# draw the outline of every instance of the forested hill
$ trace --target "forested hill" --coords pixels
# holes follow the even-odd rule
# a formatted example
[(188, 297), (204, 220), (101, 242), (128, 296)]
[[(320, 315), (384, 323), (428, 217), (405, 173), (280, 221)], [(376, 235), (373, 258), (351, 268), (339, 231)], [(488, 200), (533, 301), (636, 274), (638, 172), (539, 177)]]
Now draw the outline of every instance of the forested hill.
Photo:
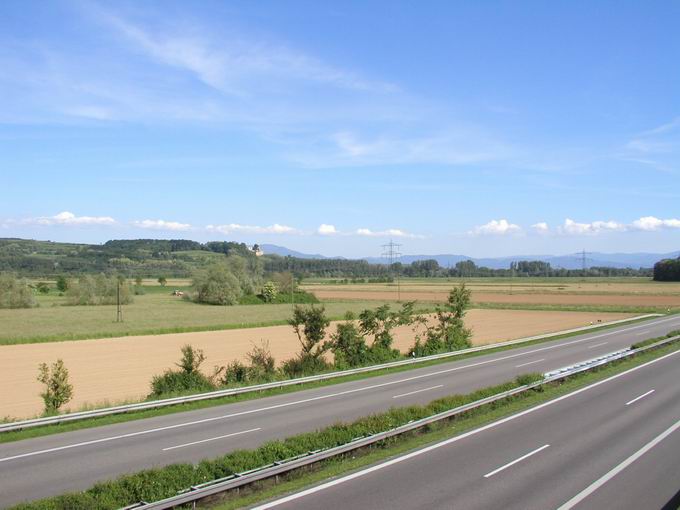
[(119, 272), (133, 276), (168, 277), (188, 277), (197, 269), (222, 258), (226, 255), (235, 254), (245, 257), (256, 257), (244, 243), (225, 242), (221, 241), (204, 243), (187, 240), (163, 240), (149, 239), (127, 240), (112, 240), (101, 245), (64, 243), (7, 238), (0, 238), (0, 271), (15, 272), (25, 276), (48, 276), (65, 273), (71, 274), (107, 272)]
[[(100, 273), (119, 273), (129, 276), (156, 277), (190, 277), (199, 269), (220, 261), (227, 255), (237, 255), (253, 260), (256, 254), (244, 243), (221, 241), (202, 243), (189, 240), (160, 240), (154, 239), (114, 240), (98, 245), (0, 238), (0, 272), (15, 272), (22, 276), (47, 277), (65, 274)], [(435, 260), (419, 260), (408, 263), (395, 262), (391, 267), (366, 261), (336, 258), (307, 258), (266, 254), (258, 258), (265, 273), (292, 272), (299, 278), (314, 276), (345, 279), (360, 278), (390, 279), (397, 275), (409, 277), (472, 277), (535, 276), (545, 277), (558, 276), (652, 276), (651, 269), (640, 269), (601, 267), (590, 267), (584, 271), (552, 267), (548, 261), (516, 261), (501, 269), (493, 269), (477, 264), (472, 260), (463, 260), (450, 267), (444, 267)]]

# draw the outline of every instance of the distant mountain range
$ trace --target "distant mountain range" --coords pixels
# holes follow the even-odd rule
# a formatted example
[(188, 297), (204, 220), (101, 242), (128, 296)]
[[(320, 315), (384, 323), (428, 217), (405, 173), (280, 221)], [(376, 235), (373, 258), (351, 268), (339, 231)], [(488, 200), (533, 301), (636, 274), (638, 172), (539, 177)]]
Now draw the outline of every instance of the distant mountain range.
[[(458, 262), (465, 260), (472, 260), (476, 265), (496, 269), (508, 268), (512, 262), (524, 260), (549, 262), (554, 268), (577, 269), (582, 268), (582, 260), (580, 255), (522, 255), (492, 258), (479, 258), (453, 254), (439, 254), (435, 255), (404, 255), (397, 260), (405, 264), (421, 260), (435, 259), (442, 267), (454, 266)], [(676, 258), (680, 255), (680, 251), (666, 253), (588, 253), (585, 264), (589, 267), (599, 266), (619, 268), (629, 268), (651, 267), (659, 260), (667, 258)], [(326, 259), (337, 258), (342, 259), (345, 257), (330, 257), (318, 254), (307, 254), (276, 245), (265, 244), (260, 246), (264, 253), (310, 259)], [(371, 263), (385, 263), (386, 259), (378, 257), (365, 257), (361, 259)]]

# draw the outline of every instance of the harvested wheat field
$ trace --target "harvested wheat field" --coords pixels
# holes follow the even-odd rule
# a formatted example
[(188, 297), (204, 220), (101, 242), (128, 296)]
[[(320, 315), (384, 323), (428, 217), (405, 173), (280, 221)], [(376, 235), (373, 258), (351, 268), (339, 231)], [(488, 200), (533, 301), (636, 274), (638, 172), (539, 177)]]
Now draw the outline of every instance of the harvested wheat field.
[[(600, 294), (519, 293), (505, 293), (481, 292), (472, 290), (472, 302), (479, 303), (522, 304), (535, 305), (582, 305), (615, 306), (668, 307), (680, 307), (680, 295), (660, 295), (638, 294), (634, 295)], [(310, 288), (319, 300), (397, 300), (397, 289), (385, 290), (365, 290), (343, 289), (338, 290)], [(422, 302), (438, 302), (445, 301), (448, 296), (448, 290), (413, 291), (409, 290), (401, 290), (400, 297), (402, 301), (415, 300)]]
[[(254, 343), (267, 339), (272, 353), (279, 362), (291, 358), (298, 350), (298, 340), (289, 326), (275, 326), (245, 329), (100, 339), (87, 342), (78, 341), (0, 346), (0, 416), (29, 417), (41, 412), (40, 385), (36, 380), (38, 363), (63, 359), (71, 375), (71, 381), (74, 386), (74, 399), (70, 404), (71, 409), (77, 409), (87, 404), (141, 399), (148, 393), (151, 377), (173, 366), (180, 356), (180, 346), (190, 344), (204, 350), (207, 358), (205, 366), (208, 371), (215, 365), (223, 365), (234, 359), (243, 359)], [(605, 322), (631, 316), (630, 314), (586, 312), (556, 312), (513, 310), (487, 310), (473, 309), (466, 316), (466, 324), (473, 329), (473, 343), (479, 345), (587, 325), (598, 320)], [(409, 327), (397, 329), (394, 346), (406, 352), (413, 342), (413, 333)]]

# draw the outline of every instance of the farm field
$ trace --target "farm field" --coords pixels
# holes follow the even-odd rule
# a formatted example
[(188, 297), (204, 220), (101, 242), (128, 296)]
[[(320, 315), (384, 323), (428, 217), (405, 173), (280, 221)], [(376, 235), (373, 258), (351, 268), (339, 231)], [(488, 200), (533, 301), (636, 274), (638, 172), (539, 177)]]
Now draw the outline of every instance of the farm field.
[[(65, 300), (56, 296), (38, 297), (39, 307), (27, 309), (0, 309), (0, 344), (122, 336), (132, 334), (149, 334), (216, 329), (239, 328), (261, 325), (284, 324), (291, 314), (291, 306), (286, 304), (218, 306), (203, 305), (192, 303), (171, 295), (171, 289), (158, 287), (144, 288), (148, 293), (134, 297), (134, 302), (123, 307), (124, 323), (116, 323), (116, 305), (88, 306), (61, 306)], [(325, 303), (328, 317), (342, 318), (347, 311), (358, 312), (369, 307), (374, 307), (382, 303), (352, 300), (347, 302)]]
[[(215, 365), (223, 365), (234, 359), (243, 359), (254, 343), (266, 340), (275, 358), (280, 362), (293, 356), (299, 349), (298, 341), (289, 325), (256, 328), (98, 339), (99, 340), (0, 346), (0, 401), (2, 405), (1, 416), (28, 417), (41, 412), (40, 386), (36, 379), (38, 364), (61, 358), (69, 370), (74, 388), (74, 399), (69, 406), (74, 410), (88, 404), (113, 403), (128, 400), (138, 400), (148, 394), (151, 377), (173, 366), (180, 356), (180, 346), (189, 343), (204, 350), (207, 358), (204, 365), (208, 371)], [(518, 310), (487, 310), (473, 309), (467, 315), (466, 324), (473, 329), (473, 344), (478, 345), (587, 325), (598, 320), (609, 321), (631, 316), (627, 314), (570, 312), (553, 312)], [(395, 347), (405, 352), (413, 344), (413, 331), (408, 327), (395, 329)]]
[(662, 283), (643, 278), (589, 279), (564, 278), (546, 279), (541, 278), (503, 279), (478, 279), (403, 279), (398, 287), (395, 283), (357, 284), (336, 284), (320, 281), (304, 284), (305, 290), (313, 293), (321, 300), (382, 300), (397, 299), (398, 295), (403, 300), (416, 300), (424, 302), (433, 302), (442, 301), (447, 298), (448, 289), (464, 281), (472, 291), (473, 303), (489, 303), (503, 305), (603, 306), (620, 307), (680, 308), (680, 283)]

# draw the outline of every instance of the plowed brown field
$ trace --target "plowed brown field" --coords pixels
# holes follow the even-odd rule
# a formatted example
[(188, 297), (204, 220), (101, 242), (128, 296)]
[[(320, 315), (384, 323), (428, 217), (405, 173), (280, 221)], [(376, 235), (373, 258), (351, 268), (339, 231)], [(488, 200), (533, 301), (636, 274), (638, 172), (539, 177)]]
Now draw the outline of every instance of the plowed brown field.
[[(0, 346), (0, 416), (25, 417), (41, 412), (40, 385), (36, 380), (38, 363), (63, 359), (70, 372), (75, 394), (70, 406), (74, 410), (88, 403), (116, 402), (140, 399), (147, 393), (152, 376), (172, 367), (179, 357), (181, 346), (188, 343), (204, 350), (207, 357), (205, 366), (208, 370), (215, 365), (222, 365), (236, 358), (243, 359), (254, 341), (268, 340), (272, 353), (279, 362), (291, 357), (298, 351), (298, 341), (290, 327), (285, 326), (258, 328), (102, 339), (85, 342), (78, 341)], [(598, 320), (609, 321), (627, 317), (631, 314), (576, 312), (554, 312), (514, 310), (486, 310), (474, 309), (469, 312), (465, 323), (473, 329), (473, 342), (477, 345), (562, 330), (585, 325)], [(413, 344), (413, 332), (408, 328), (400, 328), (396, 333), (395, 346), (404, 352)]]
[[(480, 303), (528, 304), (537, 305), (590, 305), (680, 307), (680, 295), (658, 295), (638, 294), (634, 295), (598, 294), (521, 293), (514, 294), (504, 293), (477, 292), (473, 290), (472, 295), (473, 302)], [(396, 300), (397, 296), (396, 290), (337, 290), (309, 288), (320, 300)], [(401, 300), (415, 300), (423, 302), (435, 302), (447, 300), (448, 290), (434, 291), (415, 291), (407, 290), (400, 293)]]

